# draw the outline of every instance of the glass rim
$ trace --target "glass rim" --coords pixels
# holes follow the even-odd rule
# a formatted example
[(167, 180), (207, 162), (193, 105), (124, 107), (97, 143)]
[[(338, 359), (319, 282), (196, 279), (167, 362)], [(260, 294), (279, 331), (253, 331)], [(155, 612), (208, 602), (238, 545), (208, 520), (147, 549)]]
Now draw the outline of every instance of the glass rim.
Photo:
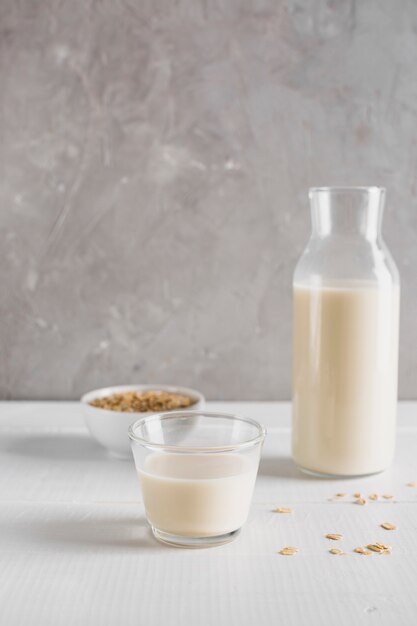
[(386, 193), (386, 187), (376, 186), (319, 186), (317, 187), (309, 187), (309, 194), (324, 192), (356, 192), (379, 193)]
[[(264, 426), (252, 418), (242, 417), (232, 414), (220, 412), (213, 412), (201, 410), (182, 410), (176, 411), (161, 412), (146, 416), (137, 420), (128, 427), (128, 435), (131, 441), (138, 443), (147, 448), (179, 453), (214, 453), (234, 451), (250, 447), (263, 442), (267, 432)], [(182, 417), (194, 417), (198, 415), (211, 418), (222, 418), (235, 422), (239, 421), (254, 426), (258, 432), (257, 436), (248, 439), (239, 443), (216, 446), (186, 446), (171, 444), (158, 443), (137, 435), (135, 429), (150, 421), (157, 420), (167, 420)]]

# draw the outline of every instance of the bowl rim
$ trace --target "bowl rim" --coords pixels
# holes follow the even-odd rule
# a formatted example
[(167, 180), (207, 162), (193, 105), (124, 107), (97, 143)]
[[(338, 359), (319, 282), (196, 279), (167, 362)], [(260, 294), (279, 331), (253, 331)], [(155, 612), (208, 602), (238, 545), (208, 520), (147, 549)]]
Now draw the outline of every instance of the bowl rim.
[(104, 412), (116, 416), (125, 415), (133, 416), (132, 421), (134, 421), (135, 417), (151, 415), (156, 415), (158, 412), (137, 412), (115, 411), (99, 407), (92, 406), (90, 403), (94, 399), (107, 397), (117, 393), (121, 393), (129, 391), (144, 391), (148, 390), (163, 391), (185, 395), (195, 399), (195, 404), (205, 402), (205, 398), (203, 394), (197, 390), (191, 388), (174, 385), (156, 384), (128, 384), (126, 385), (118, 385), (99, 388), (89, 391), (83, 394), (80, 399), (81, 404), (85, 405), (90, 410), (103, 413)]
[[(261, 424), (252, 418), (221, 412), (198, 410), (183, 410), (155, 413), (145, 416), (137, 420), (128, 427), (128, 435), (131, 441), (150, 449), (187, 454), (192, 453), (214, 453), (235, 451), (254, 446), (263, 442), (267, 433), (266, 428)], [(256, 437), (234, 444), (218, 446), (180, 446), (173, 444), (165, 444), (156, 442), (140, 437), (135, 433), (135, 429), (146, 422), (157, 419), (162, 420), (167, 420), (179, 418), (190, 418), (200, 416), (212, 418), (221, 418), (236, 422), (237, 421), (252, 425), (257, 429), (258, 433)]]

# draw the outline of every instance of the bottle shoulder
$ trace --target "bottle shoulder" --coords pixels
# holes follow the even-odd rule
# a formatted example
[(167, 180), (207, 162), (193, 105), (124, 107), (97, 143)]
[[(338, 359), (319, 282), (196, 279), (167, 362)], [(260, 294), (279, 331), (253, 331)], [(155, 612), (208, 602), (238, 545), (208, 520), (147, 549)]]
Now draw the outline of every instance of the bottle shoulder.
[(337, 237), (320, 238), (311, 237), (296, 266), (294, 274), (294, 283), (301, 284), (309, 284), (314, 283), (319, 284), (350, 281), (358, 281), (371, 282), (375, 284), (399, 285), (400, 281), (397, 267), (386, 245), (382, 239), (370, 241), (362, 238), (352, 239)]

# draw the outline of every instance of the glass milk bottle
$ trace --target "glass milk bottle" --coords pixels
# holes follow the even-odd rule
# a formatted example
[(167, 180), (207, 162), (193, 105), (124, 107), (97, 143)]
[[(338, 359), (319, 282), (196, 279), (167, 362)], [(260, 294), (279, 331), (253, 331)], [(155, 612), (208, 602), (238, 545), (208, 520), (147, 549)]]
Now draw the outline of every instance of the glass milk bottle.
[(312, 221), (312, 235), (295, 269), (293, 286), (294, 308), (293, 405), (293, 458), (300, 468), (313, 474), (333, 476), (356, 476), (376, 473), (386, 469), (393, 460), (395, 442), (400, 288), (397, 268), (381, 236), (381, 226), (385, 190), (377, 187), (312, 188), (309, 193)]

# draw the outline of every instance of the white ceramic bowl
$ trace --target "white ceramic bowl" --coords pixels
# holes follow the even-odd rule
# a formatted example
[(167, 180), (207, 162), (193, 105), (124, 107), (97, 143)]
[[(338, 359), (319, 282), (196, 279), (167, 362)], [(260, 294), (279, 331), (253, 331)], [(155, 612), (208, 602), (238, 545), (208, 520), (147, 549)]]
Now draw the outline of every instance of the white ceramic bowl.
[(90, 405), (91, 401), (118, 393), (133, 391), (146, 391), (151, 390), (182, 394), (195, 400), (195, 403), (186, 410), (201, 410), (205, 404), (204, 396), (198, 391), (184, 387), (164, 385), (148, 385), (127, 385), (108, 387), (94, 390), (82, 395), (81, 400), (86, 424), (93, 438), (113, 455), (119, 458), (130, 458), (132, 453), (127, 431), (129, 426), (140, 418), (153, 414), (153, 412), (125, 412), (113, 411), (96, 407)]

